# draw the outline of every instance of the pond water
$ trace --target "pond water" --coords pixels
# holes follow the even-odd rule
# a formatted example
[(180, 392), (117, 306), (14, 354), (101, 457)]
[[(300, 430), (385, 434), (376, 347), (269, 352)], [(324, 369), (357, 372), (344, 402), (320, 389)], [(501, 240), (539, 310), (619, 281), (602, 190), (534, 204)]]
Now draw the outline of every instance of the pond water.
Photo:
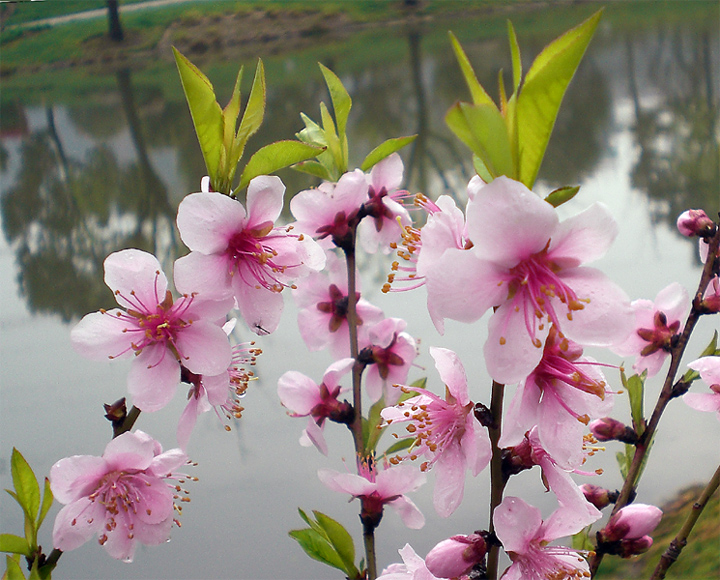
[[(70, 348), (69, 329), (85, 313), (115, 304), (102, 279), (102, 262), (108, 253), (127, 246), (153, 251), (167, 265), (185, 252), (174, 228), (176, 206), (185, 194), (198, 190), (204, 167), (170, 58), (141, 69), (110, 72), (86, 86), (43, 88), (21, 95), (3, 92), (1, 125), (1, 217), (4, 236), (0, 237), (2, 397), (0, 432), (0, 485), (10, 488), (9, 455), (15, 445), (42, 477), (59, 458), (75, 454), (100, 455), (111, 432), (100, 406), (124, 396), (127, 365), (86, 361)], [(674, 219), (687, 207), (702, 207), (711, 215), (720, 209), (718, 134), (720, 47), (716, 3), (695, 2), (695, 10), (624, 11), (623, 3), (612, 3), (565, 99), (536, 189), (543, 193), (566, 184), (581, 184), (580, 195), (560, 209), (566, 217), (599, 200), (607, 204), (621, 226), (616, 244), (597, 265), (625, 288), (631, 298), (650, 298), (675, 279), (693, 293), (701, 272), (695, 244), (676, 233)], [(330, 355), (309, 355), (298, 333), (293, 302), (288, 296), (279, 332), (257, 340), (264, 352), (257, 365), (258, 376), (244, 400), (245, 413), (228, 434), (210, 412), (200, 418), (189, 447), (199, 482), (188, 485), (191, 499), (170, 543), (156, 548), (139, 548), (132, 566), (111, 560), (93, 541), (62, 557), (55, 578), (338, 578), (332, 570), (308, 559), (286, 532), (303, 526), (296, 509), (318, 509), (343, 522), (359, 539), (356, 505), (322, 487), (314, 473), (321, 466), (343, 469), (342, 457), (352, 461), (351, 441), (337, 426), (328, 459), (296, 443), (305, 421), (287, 418), (276, 394), (277, 378), (291, 368), (319, 379)], [(301, 130), (300, 110), (317, 119), (319, 100), (328, 100), (316, 61), (321, 60), (339, 74), (353, 98), (349, 135), (352, 165), (387, 137), (419, 133), (416, 143), (403, 151), (407, 188), (435, 198), (447, 192), (464, 201), (466, 183), (472, 173), (468, 152), (446, 129), (442, 117), (456, 99), (469, 99), (445, 31), (455, 30), (485, 86), (494, 90), (499, 69), (510, 70), (503, 18), (426, 22), (362, 33), (343, 42), (317, 43), (303, 52), (264, 56), (268, 82), (267, 116), (262, 130), (250, 143), (255, 148)], [(712, 414), (693, 412), (680, 402), (669, 407), (640, 489), (640, 501), (659, 504), (685, 486), (707, 480), (718, 464), (720, 425)], [(450, 322), (444, 337), (437, 334), (424, 308), (425, 292), (381, 294), (391, 258), (378, 256), (363, 262), (363, 295), (390, 315), (406, 318), (409, 332), (421, 340), (419, 361), (410, 378), (429, 376), (431, 389), (440, 387), (426, 347), (436, 345), (456, 350), (467, 367), (473, 400), (489, 402), (489, 380), (482, 367), (483, 322), (470, 326)], [(413, 497), (429, 521), (424, 530), (408, 532), (394, 513), (387, 513), (377, 534), (381, 568), (398, 559), (396, 551), (408, 540), (421, 555), (450, 534), (465, 533), (487, 526), (488, 475), (468, 482), (463, 506), (448, 520), (437, 519), (432, 506), (432, 480)], [(589, 14), (588, 6), (513, 15), (526, 67), (544, 44)], [(167, 448), (175, 447), (175, 426), (185, 401), (180, 393), (164, 411), (142, 415), (137, 426), (155, 436)], [(205, 55), (199, 62), (225, 100), (238, 65), (255, 66), (224, 55)], [(532, 489), (528, 499), (548, 513), (554, 503), (533, 471), (513, 480), (510, 490)], [(4, 497), (0, 506), (4, 532), (22, 533), (17, 506)], [(611, 445), (592, 467), (608, 471), (607, 487), (620, 484)], [(718, 322), (702, 321), (690, 349), (692, 359), (707, 343)], [(305, 176), (283, 172), (290, 195), (312, 184)], [(627, 418), (627, 400), (618, 396), (616, 416)], [(658, 381), (649, 385), (646, 406), (654, 405)], [(51, 524), (46, 524), (41, 543), (49, 548)], [(237, 328), (238, 340), (252, 339), (246, 328)], [(616, 356), (594, 353), (609, 363), (620, 364)]]

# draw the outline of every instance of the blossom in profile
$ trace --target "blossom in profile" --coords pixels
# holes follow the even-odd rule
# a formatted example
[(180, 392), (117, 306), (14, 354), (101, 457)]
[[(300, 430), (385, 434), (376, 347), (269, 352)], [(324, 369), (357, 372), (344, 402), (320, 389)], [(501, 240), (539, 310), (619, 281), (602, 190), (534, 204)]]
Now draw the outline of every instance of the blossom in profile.
[(542, 580), (553, 578), (581, 579), (590, 577), (589, 565), (580, 551), (568, 547), (551, 544), (554, 540), (577, 533), (598, 518), (579, 518), (567, 509), (559, 508), (546, 520), (542, 519), (540, 510), (516, 497), (506, 496), (501, 504), (496, 508), (493, 518), (496, 534), (512, 563), (502, 576), (503, 580)]
[(547, 338), (539, 364), (518, 387), (505, 416), (499, 446), (506, 447), (517, 445), (524, 439), (527, 432), (537, 425), (537, 436), (541, 446), (564, 469), (577, 469), (584, 459), (583, 448), (587, 426), (591, 420), (607, 416), (613, 407), (613, 394), (607, 385), (599, 363), (583, 355), (583, 349), (560, 334), (553, 325)]
[(489, 322), (489, 336), (484, 348), (486, 364), (491, 377), (500, 383), (516, 383), (524, 379), (542, 358), (543, 346), (551, 325), (557, 326), (565, 336), (583, 345), (606, 346), (622, 341), (630, 331), (629, 301), (624, 291), (599, 271), (582, 265), (602, 257), (616, 236), (617, 226), (604, 205), (595, 204), (579, 214), (560, 223), (555, 209), (520, 183), (505, 177), (499, 177), (477, 191), (467, 206), (467, 236), (474, 244), (470, 250), (448, 248), (427, 274), (428, 302), (432, 304), (435, 316), (473, 323), (490, 308), (497, 307)]
[(168, 282), (155, 255), (135, 249), (127, 249), (109, 255), (104, 262), (106, 284), (111, 288), (121, 309), (104, 310), (86, 315), (71, 331), (71, 342), (77, 352), (92, 359), (103, 360), (134, 356), (128, 378), (128, 388), (135, 406), (144, 411), (156, 411), (165, 406), (173, 396), (180, 381), (181, 365), (196, 374), (216, 375), (226, 370), (231, 360), (231, 348), (226, 334), (215, 320), (225, 316), (232, 306), (232, 300), (217, 301), (200, 299), (196, 293), (184, 294), (176, 301), (168, 289)]
[(350, 494), (353, 498), (360, 499), (362, 507), (360, 517), (364, 525), (374, 529), (382, 519), (384, 505), (388, 505), (399, 515), (405, 525), (411, 529), (421, 529), (425, 522), (424, 517), (415, 504), (405, 494), (415, 491), (426, 482), (426, 475), (411, 465), (385, 465), (383, 470), (378, 471), (374, 458), (370, 457), (358, 461), (358, 474), (342, 473), (326, 468), (318, 470), (318, 476), (322, 483), (334, 491)]
[(406, 322), (398, 318), (387, 318), (370, 327), (368, 331), (369, 346), (360, 351), (360, 361), (369, 363), (365, 371), (365, 386), (371, 400), (376, 403), (383, 396), (386, 405), (395, 405), (403, 392), (397, 385), (406, 383), (410, 367), (417, 355), (416, 343), (413, 337), (405, 331)]
[(157, 545), (168, 541), (173, 522), (179, 485), (185, 476), (175, 471), (187, 462), (187, 456), (178, 448), (163, 453), (159, 443), (141, 431), (123, 433), (108, 443), (102, 457), (82, 455), (65, 458), (54, 464), (50, 472), (50, 484), (54, 497), (64, 506), (57, 515), (53, 531), (53, 546), (63, 552), (78, 548), (94, 535), (112, 558), (132, 561), (137, 542), (149, 545)]
[(700, 373), (701, 379), (710, 387), (711, 393), (687, 393), (683, 395), (683, 399), (687, 405), (696, 410), (707, 412), (715, 412), (719, 421), (720, 419), (720, 356), (706, 356), (688, 363), (688, 367)]
[(191, 194), (184, 198), (178, 209), (177, 224), (182, 239), (191, 252), (175, 262), (175, 283), (181, 292), (191, 288), (206, 298), (220, 298), (234, 297), (241, 315), (250, 328), (259, 335), (273, 332), (277, 327), (283, 307), (282, 289), (293, 286), (293, 281), (325, 266), (325, 253), (309, 236), (293, 233), (290, 228), (274, 226), (282, 210), (285, 187), (281, 180), (274, 176), (260, 176), (252, 179), (247, 189), (247, 211), (240, 202), (220, 193), (206, 191)]
[[(311, 273), (297, 289), (293, 290), (293, 296), (298, 307), (298, 325), (300, 333), (309, 351), (316, 351), (327, 348), (336, 359), (350, 356), (350, 337), (347, 317), (348, 311), (348, 289), (347, 268), (345, 262), (329, 251), (326, 271)], [(361, 349), (369, 343), (368, 332), (369, 327), (383, 319), (383, 311), (361, 297), (359, 283), (356, 293), (356, 305), (358, 340)]]
[(403, 561), (403, 564), (396, 563), (392, 564), (382, 571), (376, 580), (442, 580), (435, 576), (428, 570), (424, 560), (419, 556), (409, 544), (407, 544), (398, 551)]
[(250, 367), (255, 365), (256, 357), (263, 352), (252, 343), (242, 343), (232, 347), (232, 361), (225, 372), (212, 376), (195, 374), (183, 367), (181, 371), (181, 381), (190, 385), (187, 404), (179, 420), (177, 430), (177, 440), (181, 449), (186, 450), (192, 432), (200, 415), (213, 409), (218, 417), (225, 425), (225, 430), (231, 430), (227, 422), (231, 419), (240, 419), (243, 409), (240, 400), (245, 394), (250, 381), (256, 378)]
[(324, 422), (327, 418), (335, 422), (349, 424), (354, 418), (354, 411), (349, 403), (338, 399), (343, 390), (339, 383), (343, 376), (350, 372), (355, 362), (353, 358), (345, 358), (336, 361), (328, 367), (324, 374), (322, 381), (319, 385), (309, 377), (297, 371), (288, 371), (282, 375), (278, 381), (278, 394), (282, 403), (288, 410), (289, 415), (295, 417), (309, 417), (308, 424), (301, 437), (300, 442), (303, 446), (315, 445), (320, 452), (327, 456), (328, 448), (323, 435)]
[(466, 469), (475, 476), (487, 466), (491, 455), (491, 446), (487, 430), (475, 418), (473, 404), (468, 397), (467, 380), (463, 366), (456, 354), (448, 349), (432, 347), (430, 353), (435, 361), (435, 365), (446, 388), (445, 399), (427, 391), (391, 407), (387, 407), (380, 413), (387, 424), (408, 422), (407, 431), (416, 438), (407, 458), (412, 459), (423, 456), (428, 460), (420, 465), (423, 471), (432, 467), (436, 472), (434, 495), (434, 503), (437, 513), (443, 517), (447, 517), (454, 512), (462, 501)]
[(411, 224), (409, 213), (402, 203), (403, 199), (410, 196), (407, 191), (399, 189), (403, 178), (403, 163), (398, 153), (393, 153), (373, 166), (367, 177), (367, 198), (363, 204), (363, 212), (365, 216), (361, 221), (358, 227), (358, 234), (361, 245), (365, 252), (372, 254), (380, 248), (386, 253), (390, 252), (392, 243), (400, 239), (401, 229)]
[(633, 356), (637, 357), (632, 369), (639, 374), (646, 371), (648, 378), (655, 376), (670, 353), (674, 338), (682, 332), (683, 322), (689, 310), (690, 302), (687, 290), (677, 282), (673, 282), (658, 293), (654, 301), (644, 299), (636, 300), (631, 303), (634, 314), (634, 329), (622, 343), (610, 347), (612, 351), (622, 356)]

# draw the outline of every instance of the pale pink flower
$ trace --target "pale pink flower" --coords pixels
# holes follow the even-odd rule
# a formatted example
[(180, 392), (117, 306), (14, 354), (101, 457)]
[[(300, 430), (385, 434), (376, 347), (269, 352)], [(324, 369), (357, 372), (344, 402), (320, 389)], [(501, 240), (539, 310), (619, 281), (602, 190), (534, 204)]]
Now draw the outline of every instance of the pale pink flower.
[(288, 371), (282, 375), (278, 381), (278, 394), (282, 403), (288, 410), (289, 415), (295, 417), (309, 417), (308, 426), (303, 432), (300, 442), (304, 447), (314, 444), (320, 452), (327, 456), (328, 448), (323, 435), (324, 422), (328, 418), (332, 421), (349, 424), (355, 416), (352, 407), (347, 401), (341, 402), (338, 398), (343, 391), (339, 383), (342, 377), (350, 372), (355, 362), (353, 358), (345, 358), (335, 362), (328, 367), (324, 374), (322, 383), (318, 384), (307, 376), (297, 371)]
[(589, 576), (589, 565), (578, 550), (567, 547), (549, 544), (556, 539), (574, 534), (597, 519), (580, 519), (562, 508), (557, 509), (547, 520), (543, 521), (540, 510), (515, 497), (507, 496), (494, 512), (495, 533), (512, 561), (511, 566), (503, 573), (502, 580), (546, 580), (550, 578), (559, 578), (578, 579)]
[(382, 571), (376, 580), (441, 580), (432, 574), (428, 569), (424, 561), (413, 549), (408, 543), (403, 548), (398, 551), (403, 561), (403, 564), (392, 564)]
[(688, 367), (700, 373), (700, 377), (711, 389), (712, 393), (687, 393), (683, 396), (683, 400), (692, 408), (700, 411), (711, 412), (716, 412), (718, 420), (720, 420), (720, 356), (706, 356), (688, 363)]
[(373, 166), (367, 178), (368, 185), (367, 198), (363, 204), (363, 212), (368, 219), (362, 219), (358, 227), (358, 233), (361, 245), (366, 253), (375, 253), (380, 246), (386, 254), (391, 250), (390, 244), (397, 241), (400, 237), (402, 228), (411, 224), (411, 220), (408, 211), (402, 204), (402, 200), (410, 195), (407, 191), (398, 189), (403, 179), (403, 164), (399, 154), (394, 153)]
[(473, 403), (469, 400), (466, 375), (461, 362), (455, 353), (447, 349), (432, 347), (430, 351), (441, 379), (446, 386), (446, 398), (442, 399), (429, 391), (411, 398), (394, 407), (387, 407), (380, 413), (387, 423), (411, 422), (407, 430), (417, 438), (408, 458), (414, 459), (422, 454), (429, 460), (421, 465), (422, 471), (432, 467), (436, 472), (434, 495), (434, 503), (437, 513), (443, 517), (448, 517), (462, 502), (466, 469), (476, 476), (488, 464), (491, 454), (491, 446), (487, 430), (475, 419)]
[(323, 268), (325, 264), (325, 256), (320, 247), (309, 237), (292, 233), (289, 228), (275, 227), (274, 223), (281, 213), (285, 188), (280, 179), (274, 176), (260, 176), (251, 181), (247, 189), (247, 212), (240, 202), (220, 193), (212, 192), (193, 193), (184, 198), (178, 209), (177, 225), (182, 239), (192, 253), (177, 260), (175, 266), (175, 282), (180, 291), (192, 288), (206, 298), (224, 298), (234, 295), (241, 315), (251, 329), (258, 334), (267, 334), (277, 328), (283, 306), (282, 290), (292, 285), (293, 280)]
[(593, 419), (608, 415), (613, 405), (613, 393), (606, 385), (605, 377), (599, 369), (600, 364), (584, 356), (581, 348), (561, 335), (553, 325), (543, 350), (543, 356), (538, 365), (518, 387), (503, 421), (503, 430), (499, 443), (502, 448), (519, 444), (531, 428), (536, 425), (538, 438), (542, 446), (558, 464), (567, 469), (576, 469), (583, 461), (583, 445), (588, 423)]
[(551, 324), (555, 324), (569, 338), (585, 345), (606, 346), (623, 340), (630, 331), (629, 302), (625, 293), (601, 272), (580, 265), (601, 258), (615, 237), (618, 228), (604, 205), (597, 204), (561, 223), (554, 208), (520, 183), (505, 177), (500, 177), (481, 188), (469, 202), (467, 210), (467, 235), (474, 245), (470, 250), (448, 249), (427, 273), (428, 300), (437, 316), (467, 322), (474, 322), (492, 307), (497, 307), (489, 322), (489, 336), (484, 349), (486, 364), (491, 377), (501, 383), (515, 383), (525, 378), (541, 359), (543, 345)]
[(390, 466), (386, 464), (384, 469), (378, 472), (374, 459), (368, 458), (358, 464), (359, 475), (339, 472), (325, 468), (318, 470), (318, 476), (322, 483), (332, 490), (342, 493), (348, 493), (354, 498), (361, 499), (362, 507), (360, 517), (364, 524), (375, 528), (382, 517), (384, 505), (389, 505), (400, 517), (405, 525), (411, 529), (421, 529), (426, 521), (417, 507), (405, 494), (415, 491), (426, 482), (426, 475), (411, 465)]
[(359, 168), (352, 172), (346, 173), (335, 183), (324, 182), (317, 188), (301, 191), (293, 197), (290, 203), (291, 212), (297, 221), (294, 225), (298, 230), (307, 234), (318, 240), (324, 249), (329, 249), (334, 245), (341, 248), (350, 248), (353, 242), (352, 228), (356, 225), (360, 210), (368, 195), (368, 188), (366, 176)]
[(74, 348), (82, 355), (98, 360), (134, 356), (128, 378), (128, 389), (133, 398), (134, 405), (144, 411), (157, 411), (170, 401), (180, 381), (181, 365), (194, 373), (212, 375), (224, 372), (231, 360), (231, 348), (226, 334), (214, 321), (226, 314), (232, 306), (232, 301), (214, 301), (200, 300), (196, 293), (184, 294), (175, 302), (168, 288), (168, 283), (157, 259), (152, 255), (136, 249), (129, 249), (111, 254), (104, 262), (105, 282), (113, 291), (118, 304), (126, 309), (103, 310), (86, 315), (71, 331), (71, 341)]
[(232, 347), (232, 361), (225, 372), (212, 376), (195, 374), (182, 366), (181, 381), (192, 385), (188, 394), (188, 402), (179, 420), (176, 434), (178, 443), (181, 449), (186, 450), (190, 436), (200, 415), (212, 409), (225, 425), (225, 430), (231, 430), (227, 422), (232, 418), (239, 419), (244, 409), (240, 403), (240, 399), (245, 395), (249, 382), (255, 378), (253, 371), (246, 368), (255, 365), (256, 356), (260, 354), (261, 350), (254, 347), (254, 343), (243, 343)]
[(655, 376), (670, 353), (673, 337), (682, 332), (684, 318), (689, 310), (690, 302), (687, 291), (678, 283), (674, 282), (659, 292), (654, 302), (644, 299), (635, 300), (631, 304), (634, 314), (634, 331), (621, 343), (610, 347), (612, 351), (622, 356), (637, 356), (636, 362), (632, 366), (637, 374), (647, 371), (648, 378)]
[(50, 484), (54, 497), (64, 506), (57, 515), (53, 531), (53, 546), (63, 551), (76, 549), (95, 535), (113, 558), (132, 561), (137, 542), (149, 545), (158, 545), (169, 540), (175, 507), (177, 479), (185, 476), (175, 471), (187, 462), (187, 456), (178, 448), (163, 453), (159, 443), (141, 431), (123, 433), (108, 443), (102, 457), (83, 455), (64, 458), (53, 465), (50, 472)]
[[(293, 291), (293, 296), (299, 309), (298, 314), (298, 326), (302, 337), (309, 351), (317, 351), (328, 347), (334, 358), (350, 357), (350, 337), (347, 319), (348, 305), (347, 287), (348, 289), (347, 268), (344, 260), (339, 259), (332, 253), (328, 253), (327, 272), (312, 273), (305, 279), (303, 284)], [(368, 328), (374, 323), (383, 320), (382, 310), (361, 297), (359, 283), (356, 293), (357, 328), (359, 344), (363, 347), (369, 343)]]
[(406, 382), (410, 367), (417, 355), (416, 344), (412, 336), (405, 332), (406, 322), (398, 318), (387, 318), (368, 329), (369, 346), (363, 349), (360, 354), (360, 361), (369, 363), (365, 370), (365, 384), (367, 392), (374, 403), (384, 396), (385, 405), (395, 405), (402, 393), (398, 385)]

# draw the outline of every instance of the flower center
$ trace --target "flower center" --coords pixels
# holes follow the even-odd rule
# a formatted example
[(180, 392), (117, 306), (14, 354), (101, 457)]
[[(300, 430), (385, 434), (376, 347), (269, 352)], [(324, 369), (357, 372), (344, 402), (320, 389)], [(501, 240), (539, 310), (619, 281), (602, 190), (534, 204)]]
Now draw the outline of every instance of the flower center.
[(246, 229), (233, 235), (229, 241), (226, 252), (230, 266), (230, 275), (239, 275), (245, 284), (258, 288), (263, 288), (275, 292), (280, 292), (287, 285), (280, 280), (279, 276), (285, 273), (287, 266), (277, 263), (278, 253), (271, 245), (272, 239), (279, 236), (272, 235), (273, 227), (272, 222), (267, 222), (252, 230)]
[[(328, 328), (331, 333), (337, 331), (347, 319), (348, 307), (348, 297), (342, 293), (340, 289), (335, 284), (331, 284), (328, 289), (329, 297), (330, 301), (321, 302), (317, 303), (317, 309), (324, 313), (331, 314), (328, 324)], [(363, 323), (359, 316), (356, 315), (356, 322), (359, 326)], [(356, 304), (360, 297), (360, 293), (356, 293)]]

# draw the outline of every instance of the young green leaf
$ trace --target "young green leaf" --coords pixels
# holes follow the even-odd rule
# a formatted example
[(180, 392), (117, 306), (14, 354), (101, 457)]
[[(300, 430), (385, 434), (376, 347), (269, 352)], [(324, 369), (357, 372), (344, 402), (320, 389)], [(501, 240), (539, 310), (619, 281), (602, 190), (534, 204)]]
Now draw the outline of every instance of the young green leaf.
[(472, 98), (474, 104), (478, 105), (482, 104), (496, 106), (491, 98), (480, 84), (471, 65), (467, 56), (460, 45), (459, 42), (452, 32), (449, 33), (455, 54), (462, 72), (471, 94)]
[(242, 65), (237, 76), (232, 95), (228, 103), (222, 112), (224, 124), (223, 145), (226, 151), (230, 150), (232, 147), (241, 106), (241, 94), (240, 87), (243, 71)]
[(415, 438), (409, 437), (408, 438), (400, 439), (387, 448), (384, 454), (388, 456), (399, 452), (409, 448), (415, 441)]
[(358, 577), (359, 573), (354, 564), (355, 553), (355, 549), (352, 537), (340, 523), (326, 515), (318, 511), (314, 510), (313, 512), (316, 518), (317, 522), (325, 532), (326, 537), (342, 560), (349, 577)]
[(25, 512), (26, 516), (34, 523), (37, 516), (40, 505), (40, 492), (37, 480), (30, 466), (17, 449), (13, 448), (11, 459), (11, 469), (13, 482), (17, 496), (17, 499)]
[(322, 535), (313, 529), (305, 529), (289, 531), (289, 535), (298, 542), (303, 550), (312, 558), (344, 572), (348, 572), (342, 559), (337, 553), (331, 543)]
[(392, 138), (385, 141), (375, 148), (369, 153), (361, 164), (360, 169), (365, 172), (371, 169), (373, 166), (393, 153), (401, 149), (415, 140), (418, 135), (413, 135), (409, 136)]
[(223, 111), (217, 102), (213, 86), (207, 77), (183, 55), (173, 47), (173, 51), (184, 91), (200, 146), (213, 187), (219, 176), (220, 160), (221, 153), (224, 149), (223, 144), (224, 128)]
[(644, 408), (644, 383), (647, 373), (643, 372), (642, 376), (634, 375), (622, 382), (627, 390), (629, 398), (633, 428), (640, 437), (645, 429)]
[(22, 569), (19, 563), (19, 561), (8, 555), (6, 558), (6, 571), (3, 576), (3, 580), (26, 580)]
[[(343, 142), (347, 143), (346, 138), (346, 131), (347, 121), (352, 104), (350, 96), (337, 75), (326, 67), (319, 63), (320, 68), (325, 80), (330, 93), (337, 129), (337, 133), (342, 144)], [(345, 146), (345, 158), (347, 158), (346, 144)]]
[(266, 101), (266, 87), (263, 61), (259, 59), (250, 93), (241, 122), (234, 140), (234, 149), (240, 149), (240, 154), (235, 153), (229, 162), (237, 164), (246, 143), (249, 138), (258, 131), (262, 123), (264, 116)]
[(519, 180), (531, 189), (538, 173), (565, 91), (573, 76), (597, 27), (602, 11), (598, 11), (592, 16), (551, 43), (540, 53), (533, 63), (524, 80), (517, 101), (517, 124), (520, 166), (519, 167)]
[(579, 186), (565, 186), (554, 190), (546, 196), (545, 201), (549, 203), (556, 208), (573, 198), (579, 191)]
[(54, 498), (50, 486), (50, 481), (46, 476), (44, 483), (43, 497), (41, 506), (36, 525), (36, 529), (39, 530), (49, 510), (52, 505)]
[(323, 148), (298, 141), (288, 140), (272, 143), (261, 148), (250, 158), (244, 169), (237, 189), (245, 188), (253, 178), (262, 175), (269, 175), (280, 169), (311, 159), (323, 151)]
[(292, 166), (294, 170), (314, 176), (327, 181), (331, 180), (331, 175), (324, 165), (316, 161), (305, 161)]
[(25, 556), (29, 556), (32, 554), (32, 550), (25, 538), (20, 537), (12, 534), (3, 533), (5, 534), (0, 534), (0, 551), (9, 553), (20, 554)]
[(507, 21), (509, 39), (511, 52), (513, 75), (513, 91), (516, 95), (522, 79), (522, 67), (520, 51), (515, 30), (510, 20)]

